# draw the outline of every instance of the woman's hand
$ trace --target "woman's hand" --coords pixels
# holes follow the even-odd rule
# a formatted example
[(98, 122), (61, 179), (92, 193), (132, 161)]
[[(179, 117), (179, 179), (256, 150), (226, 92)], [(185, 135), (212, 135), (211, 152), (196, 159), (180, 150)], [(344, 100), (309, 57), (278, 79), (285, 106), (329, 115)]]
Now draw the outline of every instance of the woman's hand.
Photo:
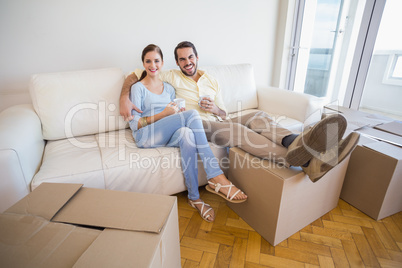
[(170, 102), (165, 108), (163, 111), (164, 115), (167, 116), (178, 113), (180, 110), (177, 105), (176, 103), (172, 102)]

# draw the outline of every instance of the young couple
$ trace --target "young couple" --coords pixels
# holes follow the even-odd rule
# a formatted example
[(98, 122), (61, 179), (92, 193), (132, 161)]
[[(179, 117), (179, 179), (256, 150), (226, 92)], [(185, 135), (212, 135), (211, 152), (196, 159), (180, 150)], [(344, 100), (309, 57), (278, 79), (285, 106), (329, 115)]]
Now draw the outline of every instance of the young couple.
[[(218, 82), (207, 73), (198, 69), (198, 56), (196, 48), (192, 43), (186, 41), (178, 44), (174, 51), (176, 63), (181, 69), (160, 73), (163, 63), (163, 54), (159, 47), (150, 44), (143, 50), (142, 59), (145, 70), (140, 75), (134, 73), (128, 76), (123, 86), (120, 102), (120, 113), (130, 124), (137, 146), (146, 148), (162, 146), (179, 146), (183, 163), (185, 182), (188, 189), (189, 204), (197, 209), (204, 220), (213, 221), (215, 216), (212, 208), (201, 200), (198, 191), (197, 155), (201, 156), (208, 181), (207, 190), (218, 194), (231, 202), (244, 202), (248, 197), (229, 181), (218, 167), (217, 162), (208, 145), (208, 140), (223, 146), (238, 147), (258, 157), (275, 160), (282, 158), (290, 165), (300, 166), (313, 182), (317, 181), (351, 152), (356, 145), (360, 134), (352, 133), (342, 140), (346, 127), (346, 121), (342, 115), (328, 116), (298, 136), (280, 126), (264, 112), (258, 111), (242, 116), (227, 119), (227, 113), (222, 99)], [(186, 111), (181, 111), (173, 101), (175, 97), (186, 99)], [(198, 104), (199, 95), (210, 95)], [(142, 79), (137, 83), (139, 75)]]
[[(130, 97), (135, 106), (141, 109), (143, 113), (133, 110), (133, 119), (128, 122), (133, 132), (133, 136), (138, 147), (143, 148), (151, 148), (164, 146), (175, 147), (180, 147), (181, 159), (186, 186), (188, 190), (188, 201), (191, 206), (197, 209), (204, 220), (212, 222), (215, 216), (212, 208), (201, 200), (198, 189), (198, 167), (197, 160), (199, 155), (207, 175), (208, 183), (207, 190), (220, 195), (230, 202), (238, 203), (246, 201), (247, 196), (227, 180), (209, 146), (201, 118), (196, 110), (189, 110), (179, 109), (177, 104), (173, 101), (176, 97), (175, 89), (169, 84), (160, 80), (159, 75), (163, 65), (163, 53), (158, 46), (151, 44), (144, 48), (142, 55), (144, 70), (139, 81), (132, 86)], [(201, 101), (203, 106), (205, 101)]]

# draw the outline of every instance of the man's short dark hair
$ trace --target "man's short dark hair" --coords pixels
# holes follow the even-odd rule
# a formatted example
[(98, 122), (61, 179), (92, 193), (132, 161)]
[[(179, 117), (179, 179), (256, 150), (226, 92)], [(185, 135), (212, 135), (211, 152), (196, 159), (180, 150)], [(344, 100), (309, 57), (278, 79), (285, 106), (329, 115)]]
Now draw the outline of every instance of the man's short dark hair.
[(182, 41), (184, 42), (180, 42), (176, 47), (174, 51), (175, 59), (177, 63), (178, 61), (178, 59), (177, 50), (183, 48), (192, 48), (194, 53), (197, 58), (198, 56), (198, 54), (196, 49), (193, 43), (192, 43), (188, 41)]

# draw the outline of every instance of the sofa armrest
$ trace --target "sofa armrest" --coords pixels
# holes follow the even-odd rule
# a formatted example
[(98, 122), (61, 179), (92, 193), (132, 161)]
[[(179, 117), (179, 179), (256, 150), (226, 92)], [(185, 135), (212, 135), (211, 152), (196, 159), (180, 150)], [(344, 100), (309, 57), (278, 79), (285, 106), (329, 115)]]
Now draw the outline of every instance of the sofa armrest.
[(261, 87), (257, 89), (258, 97), (258, 109), (274, 115), (285, 116), (301, 122), (306, 126), (313, 124), (321, 119), (323, 99), (310, 95), (277, 88), (271, 87)]
[(29, 185), (33, 177), (39, 169), (42, 159), (45, 143), (42, 137), (41, 123), (31, 104), (13, 106), (5, 110), (0, 113), (0, 208), (0, 213), (14, 203), (29, 193), (30, 189)]

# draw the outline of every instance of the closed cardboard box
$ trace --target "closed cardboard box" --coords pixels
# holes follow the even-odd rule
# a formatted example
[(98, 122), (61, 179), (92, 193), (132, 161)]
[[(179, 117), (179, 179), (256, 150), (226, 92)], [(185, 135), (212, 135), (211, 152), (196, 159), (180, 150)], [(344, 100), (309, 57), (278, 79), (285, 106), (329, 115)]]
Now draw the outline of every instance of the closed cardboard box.
[(341, 194), (341, 198), (374, 219), (378, 220), (399, 212), (402, 210), (402, 148), (388, 143), (376, 141), (372, 141), (369, 143), (357, 146), (351, 156), (344, 183)]
[(255, 157), (238, 148), (230, 148), (230, 160), (229, 179), (238, 187), (247, 193), (248, 201), (241, 203), (228, 203), (229, 207), (234, 211), (266, 240), (272, 245), (275, 246), (333, 209), (337, 206), (349, 158), (345, 160), (328, 172), (325, 176), (314, 184), (299, 167), (285, 168), (277, 165), (270, 161)]

